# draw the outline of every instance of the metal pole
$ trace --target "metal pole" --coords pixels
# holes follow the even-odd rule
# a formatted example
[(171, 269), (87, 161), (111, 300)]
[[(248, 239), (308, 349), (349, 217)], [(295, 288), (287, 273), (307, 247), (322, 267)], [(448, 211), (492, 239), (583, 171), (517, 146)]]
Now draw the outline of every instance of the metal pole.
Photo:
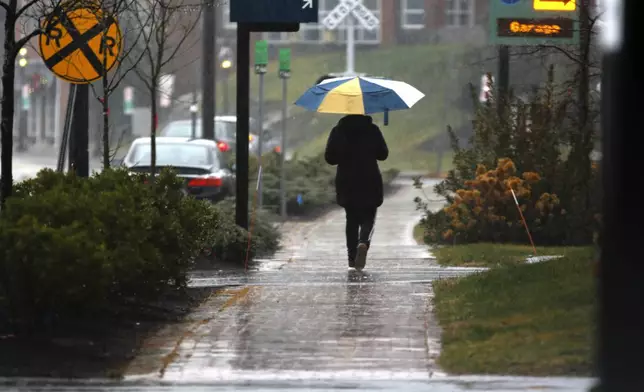
[(60, 103), (61, 95), (61, 84), (58, 78), (54, 78), (53, 81), (55, 84), (55, 89), (54, 112), (54, 145), (59, 148), (61, 144), (61, 134), (60, 119), (61, 101)]
[(73, 113), (73, 109), (75, 105), (76, 91), (76, 84), (70, 84), (67, 105), (66, 107), (65, 122), (62, 133), (60, 136), (59, 153), (57, 165), (57, 172), (63, 172), (65, 165), (65, 153), (69, 151), (69, 160), (71, 163), (72, 156), (71, 149), (72, 149), (70, 137), (71, 129), (71, 125)]
[[(263, 135), (264, 127), (263, 123), (264, 119), (263, 113), (264, 95), (264, 74), (260, 72), (259, 77), (259, 90), (258, 119), (259, 132), (258, 139), (258, 148), (257, 152), (258, 160), (258, 164), (260, 164), (263, 151)], [(262, 185), (261, 172), (258, 170), (258, 207), (261, 208), (263, 204), (263, 189)]]
[(354, 41), (355, 26), (353, 16), (350, 14), (346, 16), (346, 38), (347, 42), (346, 49), (346, 73), (351, 75), (355, 74), (355, 39)]
[(509, 46), (505, 45), (500, 45), (499, 48), (498, 73), (498, 84), (497, 89), (498, 93), (497, 98), (497, 108), (500, 116), (502, 116), (508, 103), (507, 101), (509, 88)]
[(202, 26), (203, 30), (202, 45), (202, 119), (201, 123), (202, 131), (202, 137), (205, 139), (215, 140), (214, 120), (216, 112), (215, 87), (215, 70), (216, 66), (215, 57), (215, 0), (206, 0), (203, 15), (203, 21)]
[(237, 225), (248, 230), (248, 184), (249, 180), (248, 165), (249, 152), (248, 148), (249, 132), (249, 114), (250, 78), (250, 31), (246, 25), (239, 23), (237, 27), (237, 49), (236, 53), (237, 59), (237, 71), (236, 76), (237, 80), (236, 99), (236, 124), (237, 126), (236, 135), (236, 221)]
[(89, 177), (89, 108), (88, 104), (89, 96), (89, 84), (80, 84), (76, 86), (76, 93), (74, 101), (73, 116), (71, 127), (71, 141), (74, 142), (70, 146), (70, 163), (72, 166), (71, 170), (74, 170), (79, 177)]
[(287, 90), (287, 78), (283, 77), (282, 80), (282, 119), (280, 161), (280, 206), (281, 216), (284, 221), (287, 217), (286, 202), (286, 180), (285, 165), (286, 143), (286, 135), (288, 111)]

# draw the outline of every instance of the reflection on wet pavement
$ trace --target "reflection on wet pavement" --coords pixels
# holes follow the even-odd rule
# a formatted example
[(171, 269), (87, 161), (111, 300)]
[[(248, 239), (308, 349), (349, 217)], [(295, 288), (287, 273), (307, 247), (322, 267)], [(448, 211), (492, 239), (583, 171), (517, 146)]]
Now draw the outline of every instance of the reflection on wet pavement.
[(419, 218), (412, 201), (416, 194), (409, 181), (406, 187), (386, 200), (379, 212), (376, 230), (365, 271), (347, 270), (344, 243), (344, 216), (342, 212), (333, 212), (316, 222), (292, 226), (284, 240), (285, 247), (274, 259), (260, 262), (257, 268), (246, 273), (233, 271), (195, 272), (190, 282), (192, 286), (213, 287), (213, 295), (182, 323), (169, 326), (148, 341), (139, 356), (130, 366), (126, 380), (117, 384), (99, 384), (80, 386), (73, 383), (49, 387), (38, 387), (32, 383), (28, 388), (15, 390), (153, 391), (157, 390), (224, 391), (319, 391), (345, 389), (365, 391), (432, 391), (436, 392), (553, 390), (558, 391), (580, 391), (590, 385), (591, 379), (544, 379), (485, 377), (447, 377), (437, 368), (436, 361), (440, 348), (440, 331), (432, 315), (432, 281), (442, 278), (472, 274), (483, 270), (464, 268), (441, 268), (435, 263), (426, 247), (413, 244), (410, 240), (414, 222)]

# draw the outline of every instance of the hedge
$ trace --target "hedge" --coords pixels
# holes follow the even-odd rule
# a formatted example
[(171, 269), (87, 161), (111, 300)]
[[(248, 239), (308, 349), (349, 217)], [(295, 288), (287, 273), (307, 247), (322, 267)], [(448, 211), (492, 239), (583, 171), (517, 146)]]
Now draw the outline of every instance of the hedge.
[[(336, 204), (335, 187), (335, 179), (336, 167), (329, 165), (325, 162), (323, 154), (317, 156), (300, 159), (295, 155), (291, 160), (285, 162), (287, 212), (289, 216), (308, 216)], [(263, 193), (263, 206), (269, 211), (277, 214), (280, 210), (280, 154), (273, 152), (263, 156), (262, 161)], [(250, 156), (250, 195), (254, 194), (257, 180), (258, 168), (258, 162), (256, 157)], [(395, 179), (399, 172), (395, 169), (391, 169), (382, 172), (383, 181), (386, 187)]]
[[(240, 261), (244, 259), (248, 238), (246, 231), (236, 226), (231, 213), (222, 206), (217, 206), (182, 195), (182, 182), (170, 171), (162, 171), (154, 182), (147, 184), (142, 175), (132, 175), (122, 169), (104, 171), (89, 178), (43, 170), (35, 178), (19, 183), (0, 215), (0, 302), (0, 325), (4, 319), (16, 331), (31, 330), (71, 316), (88, 316), (125, 302), (157, 300), (168, 288), (186, 288), (189, 270), (206, 249), (214, 249), (217, 254)], [(271, 251), (279, 241), (277, 234), (265, 228), (261, 234), (253, 237), (252, 254)]]

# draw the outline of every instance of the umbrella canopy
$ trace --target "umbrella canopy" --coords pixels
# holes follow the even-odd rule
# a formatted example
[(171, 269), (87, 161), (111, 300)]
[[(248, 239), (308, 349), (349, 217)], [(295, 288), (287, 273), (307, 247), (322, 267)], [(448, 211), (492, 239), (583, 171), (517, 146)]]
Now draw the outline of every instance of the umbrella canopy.
[(339, 77), (325, 80), (309, 89), (294, 103), (308, 110), (324, 113), (345, 114), (365, 114), (380, 113), (397, 110), (409, 109), (425, 95), (407, 83), (385, 79), (365, 77)]

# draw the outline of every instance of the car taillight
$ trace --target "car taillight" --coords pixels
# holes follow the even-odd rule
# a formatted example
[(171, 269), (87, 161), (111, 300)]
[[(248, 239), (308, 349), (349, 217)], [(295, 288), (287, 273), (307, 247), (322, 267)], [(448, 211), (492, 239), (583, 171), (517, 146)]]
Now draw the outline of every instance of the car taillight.
[(191, 180), (188, 184), (188, 186), (193, 187), (218, 187), (222, 186), (222, 179), (217, 177), (205, 177), (201, 178), (196, 178)]
[(227, 143), (223, 142), (221, 142), (217, 143), (217, 145), (220, 150), (220, 151), (225, 152), (229, 150), (229, 145)]

